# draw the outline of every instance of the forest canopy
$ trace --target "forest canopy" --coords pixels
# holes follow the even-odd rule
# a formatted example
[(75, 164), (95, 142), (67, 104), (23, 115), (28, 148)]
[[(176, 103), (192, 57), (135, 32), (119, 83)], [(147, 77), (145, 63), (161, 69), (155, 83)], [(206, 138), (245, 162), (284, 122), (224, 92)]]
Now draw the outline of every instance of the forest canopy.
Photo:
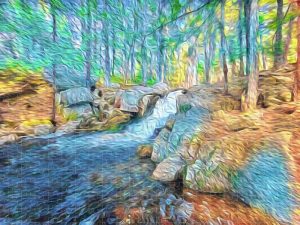
[[(198, 1), (180, 0), (20, 0), (2, 0), (0, 7), (0, 39), (0, 60), (2, 69), (13, 67), (33, 71), (42, 71), (49, 80), (53, 79), (53, 69), (57, 77), (66, 76), (70, 79), (75, 76), (84, 77), (87, 85), (99, 79), (102, 84), (108, 86), (112, 83), (145, 84), (151, 85), (156, 82), (163, 81), (172, 86), (183, 86), (187, 87), (203, 82), (215, 82), (237, 76), (248, 75), (250, 70), (247, 50), (251, 48), (250, 44), (255, 42), (254, 52), (258, 57), (258, 69), (265, 69), (296, 61), (297, 32), (296, 19), (296, 5), (287, 0), (261, 0), (257, 1), (227, 0), (204, 0)], [(249, 42), (246, 33), (249, 26), (255, 26), (257, 19), (257, 31)], [(253, 13), (247, 14), (247, 5), (257, 3), (257, 18)]]

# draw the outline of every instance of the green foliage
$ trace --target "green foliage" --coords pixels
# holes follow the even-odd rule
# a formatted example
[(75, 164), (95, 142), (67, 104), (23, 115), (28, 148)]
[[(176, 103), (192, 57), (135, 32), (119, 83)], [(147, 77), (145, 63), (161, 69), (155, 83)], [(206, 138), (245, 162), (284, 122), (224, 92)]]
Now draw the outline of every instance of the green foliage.
[(179, 112), (184, 113), (185, 113), (190, 110), (192, 106), (191, 105), (186, 103), (187, 104), (183, 104), (179, 106)]
[[(220, 0), (209, 1), (202, 9), (203, 2), (176, 0), (172, 1), (140, 0), (133, 2), (107, 0), (105, 7), (96, 0), (84, 0), (77, 4), (67, 4), (61, 0), (43, 0), (29, 3), (21, 0), (14, 0), (0, 6), (0, 32), (9, 36), (0, 44), (0, 69), (11, 67), (17, 67), (32, 71), (41, 71), (51, 68), (53, 64), (64, 65), (69, 69), (81, 73), (85, 73), (86, 56), (87, 52), (91, 52), (91, 75), (103, 80), (106, 62), (114, 63), (114, 71), (115, 75), (110, 78), (113, 83), (123, 83), (125, 71), (129, 71), (131, 60), (130, 56), (132, 48), (136, 76), (127, 83), (142, 84), (141, 63), (146, 62), (148, 78), (147, 85), (152, 85), (157, 81), (154, 76), (150, 76), (158, 67), (158, 54), (162, 45), (164, 62), (169, 80), (176, 80), (176, 85), (182, 85), (187, 70), (188, 58), (192, 56), (191, 45), (197, 52), (197, 62), (194, 63), (201, 82), (204, 82), (204, 43), (208, 43), (209, 49), (211, 72), (220, 70), (220, 35), (218, 23), (220, 19)], [(277, 27), (276, 11), (277, 3), (267, 0), (261, 0), (260, 5), (259, 20), (262, 43), (259, 47), (260, 54), (263, 49), (267, 59), (273, 58), (274, 50), (274, 34)], [(238, 39), (238, 19), (237, 0), (232, 1), (226, 1), (224, 27), (226, 39), (226, 57), (230, 64), (239, 60), (240, 53), (246, 54), (245, 46), (240, 47)], [(291, 7), (283, 20), (283, 38), (287, 35), (287, 23), (297, 15)], [(293, 31), (291, 46), (291, 59), (295, 60), (296, 41)], [(57, 41), (53, 43), (53, 15), (56, 15)], [(89, 17), (91, 19), (92, 31), (87, 33), (87, 23)], [(106, 45), (109, 50), (109, 57), (107, 61), (104, 49)], [(288, 9), (288, 1), (284, 0), (284, 14)], [(191, 41), (192, 37), (198, 38), (194, 45)], [(104, 41), (104, 33), (108, 33), (108, 40)], [(245, 28), (243, 23), (243, 39), (245, 39)], [(175, 53), (180, 53), (180, 57), (175, 57)], [(114, 61), (112, 57), (113, 50), (115, 54)], [(284, 40), (278, 43), (283, 46)], [(190, 12), (201, 7), (195, 12)], [(142, 48), (147, 48), (143, 53)], [(158, 40), (162, 40), (161, 45)]]

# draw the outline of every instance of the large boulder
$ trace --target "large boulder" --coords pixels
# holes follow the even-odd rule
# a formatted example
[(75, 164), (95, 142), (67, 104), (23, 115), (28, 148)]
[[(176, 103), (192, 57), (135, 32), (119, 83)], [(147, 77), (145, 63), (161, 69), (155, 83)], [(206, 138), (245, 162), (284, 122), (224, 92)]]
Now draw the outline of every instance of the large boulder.
[(190, 106), (180, 106), (181, 110), (176, 116), (174, 124), (171, 131), (166, 128), (162, 130), (154, 142), (153, 151), (151, 159), (156, 162), (161, 162), (169, 156), (174, 153), (178, 153), (182, 149), (186, 142), (189, 142), (192, 138), (195, 132), (201, 131), (204, 127), (205, 122), (209, 119), (209, 113), (206, 109), (202, 108), (194, 107), (190, 108)]
[(92, 94), (88, 88), (82, 87), (75, 87), (77, 88), (73, 88), (63, 91), (60, 92), (60, 103), (64, 105), (66, 107), (78, 104), (87, 103), (91, 103), (93, 102), (93, 98)]
[(297, 202), (295, 193), (291, 187), (293, 180), (291, 172), (292, 166), (289, 157), (288, 148), (289, 138), (291, 135), (286, 132), (282, 132), (276, 135), (270, 137), (259, 139), (255, 142), (245, 140), (245, 137), (250, 137), (250, 131), (244, 130), (230, 136), (226, 136), (217, 140), (207, 142), (199, 148), (194, 163), (186, 165), (183, 174), (183, 178), (185, 186), (202, 192), (215, 193), (232, 193), (251, 206), (259, 208), (283, 222), (290, 222), (293, 211)]
[(129, 90), (121, 90), (117, 92), (115, 99), (115, 107), (119, 107), (122, 111), (134, 113), (138, 113), (140, 115), (138, 116), (143, 116), (147, 111), (154, 107), (155, 103), (160, 98), (158, 97), (164, 94), (164, 89), (161, 87), (156, 87), (156, 89), (142, 86), (134, 86)]

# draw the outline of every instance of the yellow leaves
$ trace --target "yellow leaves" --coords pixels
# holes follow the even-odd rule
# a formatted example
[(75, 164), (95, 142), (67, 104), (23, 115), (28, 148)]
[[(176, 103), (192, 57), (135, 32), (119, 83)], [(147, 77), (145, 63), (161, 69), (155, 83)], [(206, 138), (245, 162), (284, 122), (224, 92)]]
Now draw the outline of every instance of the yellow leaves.
[(21, 123), (20, 126), (29, 127), (31, 127), (39, 125), (52, 125), (51, 121), (50, 121), (46, 119), (30, 119), (28, 120), (27, 120)]

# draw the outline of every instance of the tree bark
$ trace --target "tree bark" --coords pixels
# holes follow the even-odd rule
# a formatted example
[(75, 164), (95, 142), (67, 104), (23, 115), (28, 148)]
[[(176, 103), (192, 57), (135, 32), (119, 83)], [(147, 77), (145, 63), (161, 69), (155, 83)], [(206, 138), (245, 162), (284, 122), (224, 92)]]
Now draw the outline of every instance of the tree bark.
[[(52, 110), (51, 121), (53, 125), (56, 125), (56, 97), (56, 65), (55, 60), (53, 57), (52, 70), (53, 88), (52, 106)], [(55, 45), (57, 37), (57, 32), (56, 17), (55, 12), (52, 12), (52, 39)], [(54, 10), (53, 8), (52, 6), (52, 10)]]
[(208, 39), (206, 35), (205, 34), (204, 47), (204, 61), (205, 67), (204, 65), (205, 73), (205, 79), (206, 83), (210, 83), (210, 68), (209, 51), (209, 46), (208, 42), (207, 38)]
[(238, 31), (238, 37), (240, 50), (239, 51), (239, 60), (240, 66), (239, 75), (243, 77), (244, 75), (244, 67), (243, 50), (243, 4), (242, 0), (238, 0), (239, 8), (239, 14)]
[(142, 40), (141, 50), (142, 64), (142, 76), (143, 84), (146, 85), (147, 81), (147, 63), (146, 59), (147, 55), (145, 44), (145, 42), (146, 36), (144, 36)]
[(247, 63), (249, 68), (248, 69), (248, 86), (247, 93), (245, 101), (245, 110), (251, 109), (255, 109), (256, 107), (258, 91), (258, 77), (259, 73), (258, 68), (257, 45), (258, 22), (258, 14), (257, 16), (258, 8), (258, 0), (246, 0), (245, 3), (246, 9), (245, 7), (245, 12), (247, 12), (247, 14), (246, 18), (250, 18), (246, 21), (247, 26), (246, 33), (247, 31), (246, 35), (248, 38), (248, 44), (249, 49), (247, 49)]
[(226, 50), (225, 48), (226, 42), (224, 28), (224, 13), (225, 1), (227, 0), (221, 0), (221, 19), (220, 23), (221, 39), (221, 49), (222, 61), (222, 65), (224, 77), (224, 93), (227, 94), (228, 94), (228, 68), (226, 58)]
[(285, 43), (284, 54), (284, 63), (285, 65), (288, 61), (288, 57), (289, 49), (291, 41), (292, 34), (293, 24), (293, 20), (292, 18), (289, 22), (288, 27), (287, 35)]
[[(294, 99), (295, 101), (299, 100), (300, 84), (300, 31), (298, 28), (297, 33), (297, 61), (296, 68), (295, 79), (293, 95), (294, 93)], [(297, 18), (297, 27), (300, 27), (300, 15), (298, 15)], [(297, 0), (297, 5), (299, 11), (300, 9), (300, 0)]]
[(250, 21), (249, 23), (251, 16), (250, 12), (251, 6), (250, 8), (251, 0), (245, 0), (244, 5), (245, 22), (246, 38), (246, 75), (248, 76), (250, 72), (250, 40), (249, 36), (250, 32)]
[(266, 70), (267, 69), (266, 66), (266, 60), (264, 50), (263, 42), (262, 38), (262, 34), (260, 31), (260, 41), (261, 53), (262, 57), (263, 69)]
[(276, 19), (277, 27), (275, 35), (274, 54), (274, 68), (278, 69), (280, 66), (284, 64), (283, 47), (282, 39), (282, 35), (283, 11), (283, 0), (277, 0), (277, 17)]
[[(163, 26), (159, 28), (157, 32), (157, 45), (158, 49), (157, 54), (157, 74), (159, 82), (164, 82), (163, 69), (164, 48), (163, 37), (163, 31), (164, 27)], [(162, 13), (163, 8), (163, 4), (164, 0), (161, 0), (159, 1), (158, 12), (159, 17)]]
[(86, 49), (85, 58), (86, 76), (86, 87), (89, 88), (90, 88), (91, 84), (91, 53), (92, 43), (91, 39), (92, 33), (92, 21), (91, 8), (91, 4), (90, 0), (87, 0), (86, 4), (87, 10), (87, 30), (85, 35), (86, 37)]
[[(109, 25), (107, 20), (105, 19), (103, 23), (104, 36), (105, 54), (105, 71), (104, 82), (106, 87), (110, 86), (110, 81), (111, 67), (110, 62), (109, 45)], [(107, 14), (108, 13), (107, 6), (107, 0), (104, 0), (104, 10)]]

